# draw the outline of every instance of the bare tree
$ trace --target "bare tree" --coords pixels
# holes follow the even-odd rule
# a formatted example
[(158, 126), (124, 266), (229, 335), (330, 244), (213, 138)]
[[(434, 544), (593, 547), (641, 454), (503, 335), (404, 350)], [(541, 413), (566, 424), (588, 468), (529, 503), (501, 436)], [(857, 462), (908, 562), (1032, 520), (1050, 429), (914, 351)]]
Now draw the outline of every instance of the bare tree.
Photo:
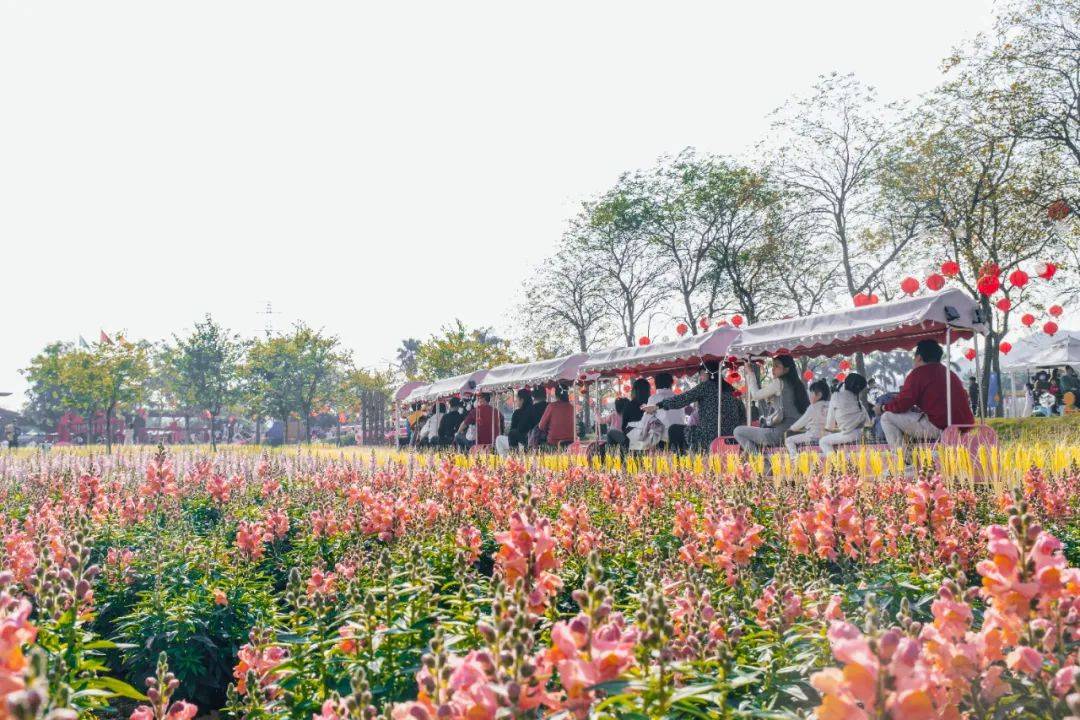
[(597, 348), (607, 338), (606, 307), (602, 296), (600, 274), (581, 256), (579, 248), (570, 243), (563, 243), (556, 255), (544, 263), (527, 282), (524, 302), (519, 311), (521, 323), (532, 337), (543, 336), (553, 344), (555, 353), (561, 354), (572, 349), (583, 352)]
[(820, 78), (811, 97), (794, 100), (779, 110), (773, 128), (778, 149), (775, 165), (780, 178), (790, 188), (803, 194), (810, 209), (820, 222), (822, 231), (831, 237), (840, 255), (842, 279), (850, 297), (870, 290), (884, 279), (890, 266), (899, 259), (914, 238), (914, 234), (880, 234), (875, 243), (862, 243), (867, 228), (873, 227), (877, 177), (891, 130), (879, 107), (875, 91), (863, 85), (852, 76), (834, 74)]
[(571, 243), (584, 262), (596, 269), (601, 287), (600, 295), (612, 319), (618, 324), (627, 345), (635, 344), (640, 331), (647, 329), (651, 320), (659, 311), (667, 295), (662, 280), (664, 268), (642, 228), (643, 204), (637, 191), (630, 187), (631, 179), (624, 177), (614, 188), (595, 202), (586, 204), (583, 214), (574, 224), (569, 237)]

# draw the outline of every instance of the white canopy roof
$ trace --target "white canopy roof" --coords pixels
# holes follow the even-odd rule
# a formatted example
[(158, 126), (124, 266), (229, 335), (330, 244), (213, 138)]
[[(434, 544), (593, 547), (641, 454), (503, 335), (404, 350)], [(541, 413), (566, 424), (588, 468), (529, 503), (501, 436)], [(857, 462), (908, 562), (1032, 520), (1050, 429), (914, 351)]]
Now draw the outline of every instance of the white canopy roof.
[(488, 371), (483, 380), (477, 383), (477, 391), (498, 391), (525, 387), (546, 385), (562, 381), (571, 382), (577, 378), (579, 368), (589, 357), (584, 353), (578, 353), (557, 358), (529, 363), (501, 365)]
[(739, 336), (740, 330), (730, 327), (723, 327), (706, 333), (684, 337), (677, 340), (632, 347), (622, 347), (591, 354), (588, 360), (580, 366), (580, 372), (587, 374), (612, 375), (623, 373), (653, 372), (687, 370), (707, 360), (720, 360), (727, 356), (729, 347)]
[(1049, 368), (1071, 365), (1080, 369), (1080, 332), (1072, 331), (1065, 331), (1052, 336), (1036, 333), (1017, 341), (1008, 355), (1001, 355), (1000, 366), (1003, 371), (1029, 370), (1039, 368)]
[(934, 294), (905, 298), (884, 303), (847, 309), (818, 315), (759, 323), (743, 328), (741, 338), (730, 348), (730, 353), (739, 357), (788, 353), (798, 356), (830, 356), (913, 347), (922, 339), (944, 340), (946, 328), (951, 326), (953, 339), (971, 337), (973, 332), (984, 333), (986, 327), (975, 319), (979, 304), (960, 289), (949, 289)]
[(419, 402), (424, 400), (424, 393), (430, 388), (430, 384), (423, 383), (419, 383), (406, 394), (399, 402), (407, 404), (411, 404), (415, 402)]
[(487, 370), (479, 370), (471, 373), (438, 380), (427, 386), (419, 389), (409, 396), (409, 401), (428, 401), (446, 398), (467, 392), (474, 392), (476, 386), (487, 374)]
[(422, 381), (409, 381), (402, 385), (396, 392), (394, 398), (396, 402), (402, 402), (416, 389), (425, 385)]

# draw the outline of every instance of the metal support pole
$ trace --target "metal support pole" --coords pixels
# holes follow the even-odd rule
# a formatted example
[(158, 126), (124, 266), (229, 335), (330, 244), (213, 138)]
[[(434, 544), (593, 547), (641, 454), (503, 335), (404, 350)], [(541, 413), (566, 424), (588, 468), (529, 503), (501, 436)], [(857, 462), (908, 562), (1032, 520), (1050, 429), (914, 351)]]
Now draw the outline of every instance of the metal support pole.
[(722, 434), (721, 426), (722, 424), (722, 420), (723, 384), (722, 376), (719, 371), (722, 364), (718, 363), (717, 392), (718, 392), (717, 407), (717, 419), (716, 438), (719, 439)]
[(945, 370), (946, 390), (947, 412), (947, 426), (951, 426), (953, 418), (952, 413), (951, 376), (951, 327), (946, 327), (946, 359)]
[[(983, 380), (980, 369), (977, 334), (973, 334), (972, 339), (975, 352), (975, 359), (974, 357), (977, 391), (977, 395), (976, 399), (978, 411), (978, 417), (980, 421), (985, 419), (985, 405), (984, 394), (989, 390), (984, 391), (983, 386)], [(984, 341), (984, 352), (986, 345), (988, 341)]]

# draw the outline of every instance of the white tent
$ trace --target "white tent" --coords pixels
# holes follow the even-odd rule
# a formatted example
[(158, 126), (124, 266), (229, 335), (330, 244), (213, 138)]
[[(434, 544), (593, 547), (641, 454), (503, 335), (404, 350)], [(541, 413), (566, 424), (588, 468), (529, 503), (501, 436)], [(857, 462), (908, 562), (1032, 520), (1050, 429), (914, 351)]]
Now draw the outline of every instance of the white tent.
[(703, 334), (684, 337), (677, 340), (632, 347), (623, 347), (590, 354), (589, 359), (580, 366), (580, 372), (589, 375), (616, 375), (622, 373), (634, 373), (691, 370), (702, 362), (721, 360), (728, 354), (728, 349), (739, 336), (740, 330), (730, 327), (724, 327)]
[(405, 401), (413, 391), (426, 385), (421, 381), (409, 381), (402, 385), (395, 393), (394, 400), (399, 403)]
[(855, 353), (913, 347), (922, 339), (954, 340), (984, 333), (986, 329), (978, 314), (979, 308), (975, 300), (961, 290), (949, 289), (938, 293), (901, 299), (890, 302), (842, 310), (824, 314), (759, 323), (743, 328), (741, 336), (730, 348), (730, 354), (742, 357), (787, 353), (809, 357), (846, 355)]
[(423, 401), (425, 398), (425, 393), (432, 385), (424, 383), (419, 383), (404, 396), (400, 401), (402, 404), (410, 404)]
[(476, 386), (477, 391), (495, 392), (525, 387), (544, 386), (559, 382), (572, 382), (577, 378), (579, 369), (588, 358), (586, 353), (578, 353), (552, 359), (527, 363), (502, 365), (490, 370)]
[(1064, 331), (1052, 336), (1041, 333), (1035, 333), (1017, 341), (1008, 355), (1001, 355), (1000, 366), (1003, 372), (1016, 372), (1033, 370), (1039, 368), (1050, 368), (1070, 365), (1080, 368), (1080, 331)]
[(470, 373), (438, 380), (423, 388), (419, 388), (408, 397), (408, 402), (421, 401), (429, 401), (443, 399), (461, 394), (474, 392), (477, 385), (487, 374), (487, 370), (480, 370)]

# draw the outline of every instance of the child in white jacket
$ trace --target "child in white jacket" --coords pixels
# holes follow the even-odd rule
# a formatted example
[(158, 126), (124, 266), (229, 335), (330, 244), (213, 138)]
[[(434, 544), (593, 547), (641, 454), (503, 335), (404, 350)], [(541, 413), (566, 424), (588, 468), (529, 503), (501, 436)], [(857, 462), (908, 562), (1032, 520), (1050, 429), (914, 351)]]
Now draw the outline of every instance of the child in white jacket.
[(792, 424), (785, 439), (785, 445), (793, 459), (798, 455), (798, 445), (817, 443), (824, 434), (830, 398), (830, 392), (827, 381), (819, 380), (809, 385), (809, 394), (811, 403), (803, 415)]
[(850, 373), (846, 377), (841, 388), (831, 398), (825, 428), (829, 433), (821, 438), (819, 443), (823, 453), (827, 455), (834, 451), (836, 446), (857, 442), (861, 437), (862, 429), (867, 423), (868, 417), (859, 397), (867, 385), (865, 378), (857, 373)]

